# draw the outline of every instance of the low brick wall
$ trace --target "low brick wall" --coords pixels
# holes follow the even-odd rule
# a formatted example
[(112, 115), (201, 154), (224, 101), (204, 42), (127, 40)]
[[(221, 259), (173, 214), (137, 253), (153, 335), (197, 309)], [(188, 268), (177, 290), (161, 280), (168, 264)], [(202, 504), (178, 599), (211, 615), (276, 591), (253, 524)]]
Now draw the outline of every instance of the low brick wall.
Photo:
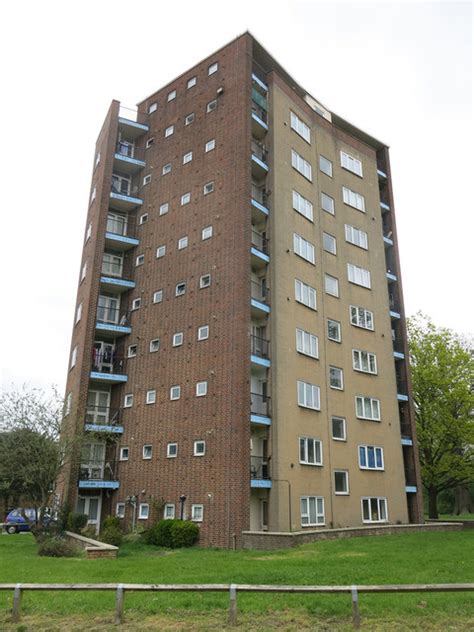
[(456, 522), (440, 522), (435, 524), (431, 523), (423, 524), (366, 526), (367, 527), (312, 530), (295, 532), (258, 532), (246, 531), (242, 532), (242, 545), (243, 549), (269, 550), (289, 548), (314, 541), (370, 536), (374, 536), (439, 531), (459, 531), (463, 530), (463, 525)]
[(86, 556), (88, 559), (107, 558), (117, 558), (118, 547), (88, 538), (72, 532), (66, 531), (65, 534), (67, 538), (86, 551)]
[[(472, 519), (457, 519), (453, 522), (457, 523), (462, 524), (464, 529), (474, 529), (474, 520)], [(438, 519), (427, 519), (427, 523), (432, 524), (438, 524), (443, 523), (443, 521)], [(448, 522), (448, 523), (452, 521), (444, 521), (444, 523)]]

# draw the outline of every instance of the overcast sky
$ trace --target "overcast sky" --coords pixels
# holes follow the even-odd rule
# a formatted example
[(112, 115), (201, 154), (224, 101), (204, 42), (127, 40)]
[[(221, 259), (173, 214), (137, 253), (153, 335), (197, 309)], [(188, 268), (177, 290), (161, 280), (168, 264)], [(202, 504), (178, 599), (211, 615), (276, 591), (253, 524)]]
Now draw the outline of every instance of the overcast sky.
[(304, 88), (328, 108), (390, 145), (406, 309), (409, 315), (421, 310), (432, 316), (436, 323), (463, 332), (472, 332), (473, 287), (472, 278), (473, 243), (472, 4), (468, 2), (404, 2), (236, 1), (82, 0), (78, 3), (50, 0), (25, 0), (2, 5), (2, 34), (0, 38), (3, 146), (0, 159), (3, 188), (3, 218), (1, 235), (2, 305), (0, 313), (2, 385), (47, 386), (54, 383), (64, 390), (95, 141), (110, 101), (115, 98), (130, 107), (247, 29), (259, 40)]

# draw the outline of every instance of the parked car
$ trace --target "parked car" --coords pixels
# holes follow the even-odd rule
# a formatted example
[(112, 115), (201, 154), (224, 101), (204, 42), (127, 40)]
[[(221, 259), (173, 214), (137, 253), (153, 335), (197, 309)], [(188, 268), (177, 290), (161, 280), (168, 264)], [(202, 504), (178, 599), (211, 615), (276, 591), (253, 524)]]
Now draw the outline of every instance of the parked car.
[[(40, 510), (37, 515), (37, 510), (33, 508), (16, 508), (9, 512), (5, 520), (4, 529), (8, 534), (12, 534), (30, 531), (30, 526), (40, 520)], [(48, 525), (51, 520), (48, 510), (41, 511), (41, 519), (44, 525)]]

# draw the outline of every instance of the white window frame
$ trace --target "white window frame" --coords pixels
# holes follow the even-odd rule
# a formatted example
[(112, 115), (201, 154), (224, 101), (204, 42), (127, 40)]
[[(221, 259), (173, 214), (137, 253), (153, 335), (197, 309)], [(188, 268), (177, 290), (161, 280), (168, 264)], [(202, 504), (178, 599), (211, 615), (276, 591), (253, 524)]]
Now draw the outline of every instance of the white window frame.
[(174, 89), (170, 91), (167, 96), (167, 102), (171, 102), (172, 100), (176, 99), (177, 93), (176, 89)]
[(207, 103), (206, 108), (206, 113), (209, 113), (217, 109), (217, 99), (214, 99)]
[(198, 77), (194, 76), (187, 80), (187, 89), (189, 89), (193, 87), (197, 84), (197, 78)]
[[(200, 457), (205, 456), (206, 450), (206, 442), (202, 440), (196, 440), (194, 441), (193, 450), (193, 456)], [(201, 451), (197, 449), (201, 446), (203, 446), (202, 447)]]
[(76, 365), (77, 359), (78, 345), (75, 345), (71, 352), (70, 361), (70, 369), (71, 369)]
[(358, 349), (352, 349), (353, 370), (361, 372), (376, 375), (377, 373), (377, 363), (376, 354), (374, 353)]
[(309, 126), (292, 111), (290, 111), (290, 125), (292, 130), (293, 130), (302, 138), (309, 144), (311, 144), (311, 130)]
[(92, 223), (89, 223), (88, 227), (87, 228), (85, 240), (85, 244), (90, 239), (92, 231)]
[(322, 210), (332, 215), (335, 215), (335, 201), (333, 197), (327, 194), (328, 193), (321, 192), (321, 206)]
[[(356, 418), (363, 419), (373, 421), (381, 421), (380, 399), (374, 398), (368, 396), (356, 395), (355, 398), (355, 402)], [(358, 405), (358, 401), (362, 402), (361, 403), (362, 414), (359, 414)], [(370, 408), (369, 415), (366, 414), (368, 409)]]
[(145, 460), (151, 460), (153, 455), (153, 448), (152, 444), (144, 444), (142, 448), (142, 459)]
[(186, 284), (185, 282), (181, 282), (177, 284), (176, 285), (175, 292), (175, 296), (177, 297), (185, 295), (186, 291)]
[(198, 328), (197, 340), (200, 341), (205, 340), (209, 338), (209, 325), (203, 325)]
[(90, 204), (92, 204), (96, 198), (97, 192), (96, 186), (95, 185), (92, 191), (90, 200)]
[(203, 522), (204, 506), (203, 504), (192, 504), (191, 507), (191, 521), (196, 522)]
[[(324, 497), (318, 496), (300, 496), (300, 509), (301, 525), (302, 527), (315, 526), (325, 526)], [(312, 511), (310, 505), (314, 504), (314, 513)], [(313, 513), (314, 517), (314, 521), (311, 520), (311, 515)]]
[(155, 389), (151, 389), (146, 392), (146, 404), (148, 405), (157, 403), (156, 402), (156, 391)]
[[(388, 505), (386, 497), (361, 497), (361, 511), (362, 519), (363, 523), (388, 523)], [(373, 500), (375, 500), (377, 505), (376, 511), (378, 518), (376, 519), (369, 518), (365, 518), (364, 503), (368, 503), (368, 508), (367, 515), (372, 516), (371, 508), (372, 509), (371, 505)], [(385, 517), (381, 518), (384, 513)], [(381, 510), (383, 505), (383, 511)]]
[(367, 330), (374, 331), (374, 317), (373, 312), (365, 308), (360, 307), (352, 305), (350, 305), (350, 321), (352, 325), (362, 328)]
[(302, 157), (302, 156), (292, 148), (291, 153), (291, 164), (293, 168), (309, 181), (312, 182), (312, 168), (311, 164)]
[(172, 345), (173, 347), (177, 347), (183, 345), (184, 340), (184, 336), (183, 332), (177, 332), (173, 334), (172, 341)]
[(164, 505), (163, 512), (163, 519), (167, 520), (168, 519), (174, 519), (175, 517), (175, 504), (173, 503), (167, 503)]
[(158, 104), (157, 102), (154, 102), (150, 104), (148, 108), (148, 114), (152, 114), (153, 113), (157, 110)]
[[(342, 330), (340, 321), (337, 321), (333, 319), (328, 318), (326, 327), (328, 339), (334, 342), (341, 343), (342, 341)], [(332, 337), (329, 334), (329, 326), (330, 324), (335, 325), (337, 325), (338, 334), (339, 334), (338, 338)]]
[(177, 458), (178, 454), (178, 443), (176, 442), (170, 442), (168, 443), (167, 444), (167, 458)]
[(156, 254), (156, 259), (164, 257), (166, 253), (166, 245), (162, 245), (158, 247), (157, 246)]
[(123, 407), (125, 408), (129, 408), (133, 406), (133, 394), (128, 393), (130, 394), (124, 394), (124, 402)]
[(119, 457), (119, 461), (128, 461), (129, 459), (129, 447), (127, 446), (122, 446), (124, 447), (120, 447)]
[(208, 68), (208, 76), (210, 76), (218, 71), (219, 67), (219, 66), (218, 62), (213, 62)]
[(64, 410), (64, 416), (68, 416), (70, 414), (72, 406), (73, 393), (69, 392), (66, 397), (65, 401)]
[(189, 192), (186, 193), (181, 196), (180, 205), (183, 206), (189, 204), (191, 200), (191, 193)]
[(141, 254), (139, 255), (137, 255), (135, 262), (135, 267), (138, 267), (144, 264), (145, 260), (145, 255)]
[(116, 510), (115, 514), (117, 518), (123, 519), (125, 516), (125, 512), (126, 504), (122, 502), (118, 502), (117, 504), (116, 502)]
[(127, 358), (132, 358), (137, 356), (137, 352), (138, 346), (137, 344), (132, 344), (128, 346), (127, 351)]
[[(151, 181), (152, 177), (151, 174), (148, 174), (143, 177), (143, 186), (144, 186), (148, 185)], [(141, 223), (143, 223), (142, 221)]]
[(187, 115), (186, 116), (184, 120), (184, 125), (187, 126), (193, 123), (195, 119), (195, 113), (193, 112)]
[(210, 181), (203, 186), (203, 194), (206, 195), (207, 195), (213, 192), (214, 190), (214, 181)]
[(166, 203), (162, 203), (159, 208), (159, 215), (161, 216), (167, 214), (169, 211), (169, 204), (167, 201)]
[(345, 224), (345, 241), (365, 250), (368, 250), (368, 233), (351, 225)]
[(158, 290), (153, 293), (153, 304), (157, 304), (162, 302), (163, 300), (163, 290)]
[(321, 172), (332, 178), (333, 176), (333, 164), (331, 160), (322, 155), (319, 155), (319, 168)]
[(151, 353), (155, 353), (159, 351), (160, 349), (160, 338), (156, 338), (151, 340), (150, 339), (149, 348), (149, 352)]
[(293, 235), (293, 247), (294, 253), (307, 261), (315, 266), (315, 246), (310, 242), (305, 239), (295, 232)]
[(325, 290), (326, 294), (339, 298), (339, 280), (335, 277), (326, 273), (324, 277), (325, 285)]
[(369, 289), (371, 289), (371, 275), (370, 271), (354, 264), (347, 263), (347, 269), (348, 281), (356, 285)]
[(213, 229), (212, 225), (210, 226), (208, 226), (202, 229), (201, 234), (201, 239), (204, 240), (210, 239), (213, 235)]
[(211, 274), (210, 273), (203, 275), (200, 277), (199, 286), (200, 289), (204, 289), (210, 287), (211, 283)]
[(342, 187), (343, 201), (346, 205), (350, 206), (361, 212), (365, 213), (365, 199), (363, 195), (356, 192), (352, 190), (347, 187)]
[(311, 309), (315, 311), (317, 310), (317, 294), (316, 289), (312, 287), (297, 279), (295, 279), (295, 298), (296, 302), (302, 304)]
[(296, 328), (296, 348), (297, 352), (315, 359), (319, 359), (319, 344), (318, 337), (315, 335), (302, 329)]
[(214, 150), (216, 146), (216, 142), (215, 138), (213, 138), (206, 142), (205, 147), (205, 153), (207, 153)]
[(153, 145), (154, 141), (154, 137), (150, 137), (146, 142), (146, 149), (150, 148)]
[[(369, 445), (358, 445), (358, 456), (359, 468), (363, 470), (380, 471), (384, 471), (384, 454), (383, 447), (379, 446)], [(374, 465), (372, 466), (369, 465), (369, 453), (372, 453)], [(363, 452), (363, 458), (361, 458), (361, 452)], [(377, 462), (382, 463), (378, 466)]]
[(134, 311), (140, 308), (141, 304), (141, 299), (140, 297), (132, 300), (131, 309), (131, 311)]
[(299, 380), (297, 382), (297, 398), (298, 406), (310, 409), (320, 411), (320, 387), (316, 385)]
[(323, 247), (324, 251), (336, 256), (337, 254), (337, 244), (336, 237), (329, 233), (323, 231)]
[[(344, 382), (343, 369), (339, 367), (329, 366), (329, 385), (331, 389), (340, 390), (344, 390)], [(337, 384), (333, 384), (332, 381), (337, 375)]]
[(193, 153), (191, 150), (183, 155), (182, 163), (183, 165), (187, 164), (193, 160)]
[(87, 260), (83, 265), (81, 272), (80, 282), (84, 281), (85, 278), (87, 273)]
[[(334, 491), (335, 495), (349, 495), (350, 492), (349, 487), (349, 474), (348, 470), (340, 469), (336, 469), (333, 471), (334, 479)], [(344, 475), (344, 488), (346, 488), (342, 491), (338, 491), (336, 487), (336, 474), (340, 474)]]
[(196, 383), (196, 397), (203, 397), (207, 395), (208, 391), (208, 381), (206, 380), (204, 381), (200, 381)]
[(81, 320), (82, 314), (82, 302), (77, 306), (76, 310), (75, 325)]
[(172, 163), (166, 163), (162, 168), (162, 176), (169, 174), (172, 170)]
[(292, 190), (292, 201), (293, 209), (310, 221), (313, 222), (313, 204), (296, 190)]
[(176, 401), (180, 399), (181, 395), (181, 386), (179, 385), (174, 385), (170, 387), (170, 400), (172, 401)]
[(174, 125), (171, 125), (167, 127), (164, 132), (164, 137), (166, 138), (174, 134)]
[(179, 251), (188, 247), (188, 236), (182, 236), (178, 241), (177, 247)]
[(358, 159), (345, 152), (341, 150), (340, 153), (340, 161), (341, 167), (349, 171), (362, 178), (363, 174), (362, 162)]
[[(323, 450), (322, 441), (316, 438), (300, 436), (298, 444), (299, 450), (299, 463), (303, 465), (316, 466), (323, 466)], [(313, 460), (310, 460), (310, 452), (312, 452)]]
[(138, 518), (140, 520), (147, 520), (149, 517), (149, 504), (147, 503), (140, 503), (139, 505)]
[[(346, 419), (337, 415), (332, 415), (331, 418), (331, 435), (333, 440), (338, 441), (347, 441), (347, 428)], [(334, 420), (341, 421), (342, 423), (343, 435), (344, 436), (340, 437), (334, 435)]]

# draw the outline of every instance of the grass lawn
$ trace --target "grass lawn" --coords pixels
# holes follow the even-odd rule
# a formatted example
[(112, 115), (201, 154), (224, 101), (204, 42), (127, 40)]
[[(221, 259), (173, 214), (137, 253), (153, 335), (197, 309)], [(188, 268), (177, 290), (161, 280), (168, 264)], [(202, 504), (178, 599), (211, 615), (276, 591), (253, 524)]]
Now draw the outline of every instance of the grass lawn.
[(440, 520), (454, 520), (452, 521), (461, 520), (474, 520), (474, 514), (472, 513), (467, 513), (458, 515), (448, 514), (440, 514), (439, 517)]
[[(474, 531), (368, 537), (308, 544), (294, 549), (270, 552), (193, 549), (169, 551), (134, 543), (124, 544), (116, 560), (88, 560), (84, 558), (41, 558), (36, 555), (36, 545), (31, 535), (0, 536), (0, 582), (70, 583), (75, 582), (178, 583), (331, 584), (443, 583), (474, 582)], [(360, 595), (360, 605), (364, 628), (374, 630), (474, 630), (474, 593), (435, 594), (431, 593), (408, 595)], [(238, 600), (240, 629), (251, 630), (340, 630), (351, 629), (350, 596), (262, 595), (240, 594)], [(22, 626), (9, 626), (7, 612), (11, 605), (12, 593), (0, 594), (0, 629), (21, 632), (28, 630), (113, 630), (114, 593), (25, 593), (22, 603)], [(122, 629), (183, 629), (192, 630), (225, 629), (228, 595), (212, 594), (128, 593), (125, 599), (125, 620), (129, 623)]]

